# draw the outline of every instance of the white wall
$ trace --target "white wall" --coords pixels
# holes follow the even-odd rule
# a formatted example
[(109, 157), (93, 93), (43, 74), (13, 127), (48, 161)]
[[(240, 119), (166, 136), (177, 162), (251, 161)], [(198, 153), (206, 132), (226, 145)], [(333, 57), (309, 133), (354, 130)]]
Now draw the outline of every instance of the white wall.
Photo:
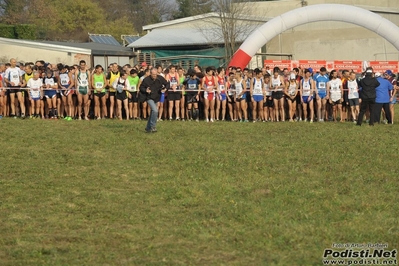
[[(283, 53), (292, 54), (294, 59), (358, 60), (399, 60), (399, 51), (384, 39), (375, 33), (363, 28), (350, 23), (326, 21), (327, 22), (320, 22), (310, 23), (288, 30), (270, 41), (266, 46), (266, 53)], [(399, 26), (399, 0), (306, 0), (308, 5), (328, 3), (355, 5), (369, 10), (373, 10), (378, 14)], [(296, 8), (302, 7), (301, 1), (297, 0), (283, 1), (259, 2), (253, 3), (252, 15), (268, 17), (274, 17)], [(287, 59), (284, 57), (274, 57), (268, 56), (267, 59)], [(393, 12), (388, 14), (384, 11)]]
[(1, 46), (0, 61), (7, 62), (12, 58), (16, 58), (18, 62), (19, 61), (30, 62), (34, 62), (38, 60), (44, 60), (51, 63), (61, 63), (70, 65), (74, 64), (78, 64), (80, 60), (85, 60), (89, 65), (91, 61), (89, 55), (75, 53), (71, 53), (59, 51), (53, 51), (44, 49), (25, 47), (27, 46), (21, 46), (10, 44), (2, 44)]

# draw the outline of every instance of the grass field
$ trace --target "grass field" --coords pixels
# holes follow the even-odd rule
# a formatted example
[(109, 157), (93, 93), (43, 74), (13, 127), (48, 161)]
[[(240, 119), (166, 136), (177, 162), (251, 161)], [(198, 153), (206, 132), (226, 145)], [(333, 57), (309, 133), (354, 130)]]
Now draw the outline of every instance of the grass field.
[(334, 243), (388, 243), (390, 249), (399, 248), (399, 168), (398, 121), (393, 125), (382, 125), (357, 127), (350, 123), (228, 123), (162, 122), (158, 124), (158, 134), (144, 134), (145, 121), (62, 121), (1, 119), (0, 123), (1, 145), (0, 191), (1, 195), (0, 216), (0, 265), (322, 265), (323, 251)]

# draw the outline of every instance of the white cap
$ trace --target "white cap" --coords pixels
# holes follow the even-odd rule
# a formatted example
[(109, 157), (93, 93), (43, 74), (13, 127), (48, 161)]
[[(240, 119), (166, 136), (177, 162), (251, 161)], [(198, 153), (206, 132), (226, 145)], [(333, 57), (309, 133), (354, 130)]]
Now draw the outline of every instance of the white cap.
[(375, 77), (380, 77), (381, 75), (381, 73), (380, 72), (376, 72), (375, 75)]
[(367, 73), (371, 73), (374, 72), (370, 69), (369, 69), (365, 72)]

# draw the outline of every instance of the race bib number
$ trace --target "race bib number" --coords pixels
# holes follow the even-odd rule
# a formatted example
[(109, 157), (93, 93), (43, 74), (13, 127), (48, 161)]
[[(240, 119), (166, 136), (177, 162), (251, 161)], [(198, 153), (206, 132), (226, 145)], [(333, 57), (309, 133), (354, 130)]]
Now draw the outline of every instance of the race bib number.
[(117, 88), (117, 90), (120, 94), (123, 90), (124, 86), (120, 84), (118, 84), (116, 90)]
[(318, 83), (319, 85), (319, 89), (325, 90), (326, 88), (326, 83), (324, 82), (320, 82)]
[(61, 85), (68, 85), (68, 83), (69, 83), (67, 79), (61, 79)]
[(171, 87), (177, 86), (177, 82), (173, 81), (171, 81), (170, 84)]
[(339, 86), (336, 84), (332, 84), (332, 90), (334, 91), (338, 91), (339, 90)]
[(188, 84), (188, 88), (191, 90), (197, 89), (196, 88), (196, 84)]
[(54, 80), (52, 79), (46, 79), (45, 84), (48, 85), (53, 86), (54, 84)]
[(97, 90), (98, 89), (101, 89), (103, 86), (103, 82), (96, 82), (95, 86)]
[(261, 94), (262, 92), (261, 85), (259, 84), (257, 84), (254, 89), (254, 94)]
[(237, 83), (236, 85), (235, 83), (236, 93), (239, 94), (242, 92), (242, 87), (241, 83)]
[(304, 82), (303, 85), (303, 95), (305, 96), (309, 96), (310, 94), (310, 86), (309, 82)]
[(225, 90), (225, 86), (224, 85), (220, 85), (219, 88), (222, 92), (223, 91)]
[(88, 81), (86, 80), (81, 80), (80, 82), (81, 86), (87, 86), (88, 85)]
[(131, 85), (131, 91), (136, 92), (137, 90), (136, 85)]
[(289, 93), (291, 96), (295, 95), (296, 86), (294, 87), (290, 86), (289, 89)]
[(40, 96), (40, 90), (36, 89), (31, 89), (30, 92), (32, 98), (39, 98)]
[(13, 73), (11, 76), (11, 78), (10, 82), (12, 82), (16, 85), (19, 84), (20, 80), (19, 79), (19, 75), (17, 73)]

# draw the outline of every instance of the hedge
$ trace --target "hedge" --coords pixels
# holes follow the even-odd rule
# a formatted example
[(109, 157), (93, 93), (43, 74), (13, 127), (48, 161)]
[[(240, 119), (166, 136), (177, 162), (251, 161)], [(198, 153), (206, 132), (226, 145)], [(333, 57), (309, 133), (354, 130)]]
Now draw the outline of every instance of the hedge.
[(36, 26), (31, 24), (17, 24), (19, 25), (15, 25), (15, 30), (16, 38), (19, 39), (35, 40), (36, 38)]
[(16, 38), (15, 30), (15, 26), (12, 25), (0, 24), (0, 37), (9, 38)]
[(20, 39), (35, 40), (37, 35), (36, 32), (36, 25), (26, 24), (8, 25), (4, 24), (0, 24), (0, 37), (16, 39)]

